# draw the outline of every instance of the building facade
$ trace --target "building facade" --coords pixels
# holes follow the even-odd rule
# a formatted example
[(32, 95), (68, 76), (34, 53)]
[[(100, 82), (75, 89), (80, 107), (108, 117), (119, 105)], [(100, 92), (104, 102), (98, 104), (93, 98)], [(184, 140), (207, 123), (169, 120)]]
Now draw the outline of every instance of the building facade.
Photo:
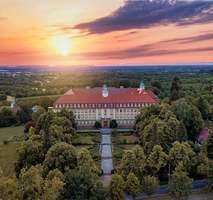
[(134, 125), (136, 117), (139, 114), (140, 108), (158, 103), (158, 98), (150, 91), (145, 91), (143, 84), (141, 84), (140, 88), (115, 88), (111, 87), (109, 88), (105, 85), (101, 88), (94, 88), (76, 89), (70, 90), (63, 95), (58, 99), (56, 101), (53, 106), (54, 111), (59, 111), (63, 108), (69, 109), (74, 112), (77, 125), (78, 128), (93, 128), (96, 121), (101, 122), (102, 127), (106, 128), (110, 126), (110, 121), (114, 119), (117, 123), (119, 128), (132, 128)]

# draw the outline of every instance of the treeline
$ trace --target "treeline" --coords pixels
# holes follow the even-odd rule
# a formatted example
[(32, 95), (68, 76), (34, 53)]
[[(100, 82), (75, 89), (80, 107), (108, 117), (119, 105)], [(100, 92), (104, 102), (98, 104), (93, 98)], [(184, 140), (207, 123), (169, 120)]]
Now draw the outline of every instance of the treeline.
[(117, 87), (123, 86), (124, 87), (139, 87), (140, 81), (143, 80), (145, 84), (146, 88), (153, 90), (161, 99), (165, 98), (170, 96), (170, 90), (171, 82), (175, 76), (181, 77), (182, 84), (183, 88), (183, 93), (186, 95), (195, 96), (200, 94), (206, 94), (212, 91), (213, 80), (212, 76), (212, 72), (206, 73), (199, 72), (189, 73), (172, 73), (168, 72), (160, 73), (144, 73), (140, 72), (124, 73), (120, 72), (110, 73), (99, 72), (93, 73), (70, 73), (38, 73), (26, 74), (4, 75), (0, 74), (0, 101), (4, 100), (6, 95), (13, 96), (17, 98), (26, 97), (40, 96), (51, 95), (60, 95), (62, 94), (71, 88), (76, 88), (89, 86), (92, 87), (102, 87), (103, 84), (107, 84), (108, 86)]

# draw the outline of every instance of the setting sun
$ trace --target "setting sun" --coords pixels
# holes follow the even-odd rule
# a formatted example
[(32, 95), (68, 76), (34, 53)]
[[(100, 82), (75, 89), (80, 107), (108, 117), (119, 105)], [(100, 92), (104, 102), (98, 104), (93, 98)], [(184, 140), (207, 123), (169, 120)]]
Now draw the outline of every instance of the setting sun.
[(54, 47), (57, 51), (59, 53), (64, 56), (67, 56), (70, 52), (71, 46), (71, 42), (69, 38), (62, 36), (57, 36), (53, 38), (53, 43)]

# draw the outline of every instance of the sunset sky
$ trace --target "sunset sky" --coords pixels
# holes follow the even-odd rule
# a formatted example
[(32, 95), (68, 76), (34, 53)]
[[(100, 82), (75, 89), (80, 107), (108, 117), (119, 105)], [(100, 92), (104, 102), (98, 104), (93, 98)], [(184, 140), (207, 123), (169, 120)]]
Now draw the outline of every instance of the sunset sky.
[(168, 0), (58, 0), (0, 0), (0, 65), (99, 65), (132, 64), (171, 64), (182, 63), (213, 62), (213, 0), (182, 1)]

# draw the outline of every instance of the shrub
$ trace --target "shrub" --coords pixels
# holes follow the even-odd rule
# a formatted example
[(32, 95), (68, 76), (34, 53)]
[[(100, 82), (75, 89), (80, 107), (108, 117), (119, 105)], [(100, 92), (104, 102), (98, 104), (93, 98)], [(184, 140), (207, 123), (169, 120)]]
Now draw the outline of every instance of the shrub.
[(94, 125), (95, 128), (98, 129), (102, 127), (101, 124), (101, 122), (100, 121), (96, 121)]
[(117, 121), (114, 119), (110, 121), (110, 128), (113, 128), (114, 129), (118, 127)]
[(8, 140), (4, 140), (3, 143), (5, 145), (6, 145), (10, 142)]

